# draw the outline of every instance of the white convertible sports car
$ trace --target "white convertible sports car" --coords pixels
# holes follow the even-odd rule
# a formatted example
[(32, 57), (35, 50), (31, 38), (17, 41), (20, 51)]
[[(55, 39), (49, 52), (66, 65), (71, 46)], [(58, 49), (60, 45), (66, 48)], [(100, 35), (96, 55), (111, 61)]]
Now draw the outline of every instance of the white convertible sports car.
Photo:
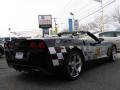
[(108, 60), (115, 61), (116, 59), (116, 45), (101, 38), (98, 38), (91, 33), (87, 31), (75, 31), (73, 32), (67, 32), (59, 33), (58, 35), (59, 37), (48, 38), (44, 38), (24, 39), (15, 39), (11, 41), (6, 42), (5, 45), (5, 53), (8, 65), (18, 71), (23, 71), (27, 72), (34, 71), (39, 71), (44, 70), (48, 72), (50, 72), (62, 74), (61, 76), (63, 76), (71, 80), (73, 80), (77, 79), (80, 75), (80, 74), (87, 62), (104, 58), (108, 58)]

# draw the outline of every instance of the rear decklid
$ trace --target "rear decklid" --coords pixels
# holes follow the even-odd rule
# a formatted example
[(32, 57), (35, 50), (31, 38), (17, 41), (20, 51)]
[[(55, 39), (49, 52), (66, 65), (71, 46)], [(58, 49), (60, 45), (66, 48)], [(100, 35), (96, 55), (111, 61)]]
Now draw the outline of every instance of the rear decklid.
[(47, 64), (47, 66), (51, 64), (49, 58), (50, 60), (49, 51), (44, 41), (45, 40), (39, 39), (15, 39), (11, 41), (9, 41), (4, 44), (5, 48), (6, 57), (8, 61), (14, 64), (24, 65), (35, 66), (45, 67)]

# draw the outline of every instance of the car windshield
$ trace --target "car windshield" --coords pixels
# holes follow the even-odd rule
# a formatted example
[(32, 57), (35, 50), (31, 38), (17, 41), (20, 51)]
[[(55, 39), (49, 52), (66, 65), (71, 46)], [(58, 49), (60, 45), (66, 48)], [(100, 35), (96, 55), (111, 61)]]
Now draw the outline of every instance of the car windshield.
[(114, 37), (114, 32), (102, 32), (104, 33), (100, 33), (99, 36), (102, 37)]

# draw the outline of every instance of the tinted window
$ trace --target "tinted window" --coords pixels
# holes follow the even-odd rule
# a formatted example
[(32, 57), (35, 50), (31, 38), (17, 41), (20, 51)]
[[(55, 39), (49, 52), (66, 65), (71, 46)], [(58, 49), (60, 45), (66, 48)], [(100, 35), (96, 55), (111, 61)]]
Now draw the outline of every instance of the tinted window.
[(120, 37), (120, 32), (116, 32), (116, 37)]
[(103, 32), (105, 33), (100, 33), (99, 36), (102, 37), (114, 37), (114, 32)]
[(9, 41), (11, 39), (9, 38), (5, 38), (5, 41)]
[(4, 43), (4, 39), (2, 38), (0, 38), (0, 43)]

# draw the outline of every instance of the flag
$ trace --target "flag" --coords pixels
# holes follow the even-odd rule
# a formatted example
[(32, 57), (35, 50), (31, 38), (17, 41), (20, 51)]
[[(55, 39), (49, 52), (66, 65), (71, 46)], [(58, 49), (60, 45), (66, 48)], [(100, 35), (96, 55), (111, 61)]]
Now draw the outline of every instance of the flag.
[(70, 15), (74, 15), (71, 11), (70, 14)]
[(12, 29), (8, 28), (9, 31)]

